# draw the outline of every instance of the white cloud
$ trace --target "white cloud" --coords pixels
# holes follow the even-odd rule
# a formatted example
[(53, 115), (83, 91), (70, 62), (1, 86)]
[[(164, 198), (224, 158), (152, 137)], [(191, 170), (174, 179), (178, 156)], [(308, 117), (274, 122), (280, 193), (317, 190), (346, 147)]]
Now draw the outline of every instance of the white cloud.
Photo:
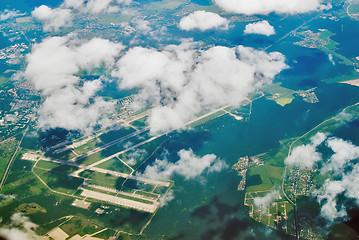
[[(334, 180), (327, 179), (322, 188), (313, 192), (313, 194), (317, 199), (320, 204), (322, 204), (321, 211), (321, 215), (329, 221), (334, 221), (340, 218), (346, 218), (347, 214), (345, 205), (346, 199), (354, 199), (356, 204), (359, 205), (359, 164), (352, 160), (355, 160), (359, 158), (359, 147), (352, 144), (352, 143), (333, 137), (327, 140), (327, 146), (332, 149), (334, 153), (327, 162), (325, 162), (322, 168), (322, 172), (331, 171), (334, 177)], [(338, 195), (346, 197), (338, 202)]]
[(182, 176), (186, 179), (193, 179), (199, 176), (207, 170), (207, 172), (218, 172), (227, 167), (224, 161), (218, 159), (216, 155), (210, 154), (200, 157), (196, 156), (191, 149), (187, 150), (182, 149), (178, 152), (179, 160), (175, 162), (170, 162), (166, 159), (160, 160), (161, 159), (156, 159), (153, 165), (147, 166), (142, 176), (153, 179), (170, 179), (174, 174)]
[(359, 158), (359, 147), (352, 144), (352, 143), (336, 138), (330, 138), (327, 142), (328, 147), (332, 149), (334, 153), (329, 160), (329, 162), (323, 167), (323, 171), (333, 171), (334, 175), (339, 175), (343, 173), (344, 169), (344, 167), (348, 164), (350, 164), (350, 161)]
[(257, 22), (248, 24), (249, 25), (246, 25), (244, 32), (246, 34), (261, 34), (267, 36), (274, 35), (275, 33), (274, 27), (270, 25), (268, 21), (265, 20)]
[(27, 66), (24, 74), (26, 78), (32, 82), (37, 90), (41, 91), (42, 95), (45, 99), (39, 111), (40, 116), (38, 123), (40, 127), (60, 127), (72, 130), (76, 129), (85, 131), (90, 130), (94, 125), (98, 123), (105, 111), (109, 109), (112, 105), (99, 97), (95, 97), (95, 93), (101, 88), (101, 82), (99, 79), (91, 81), (85, 81), (76, 76), (80, 70), (85, 70), (89, 71), (94, 68), (102, 66), (110, 69), (114, 64), (115, 58), (123, 48), (122, 44), (113, 43), (107, 40), (96, 38), (81, 44), (78, 40), (74, 40), (67, 36), (65, 37), (57, 37), (47, 38), (40, 43), (34, 46), (31, 53), (27, 57)]
[(280, 14), (293, 14), (309, 12), (314, 11), (321, 9), (326, 8), (326, 6), (321, 4), (323, 0), (270, 0), (214, 0), (215, 3), (224, 10), (231, 13), (235, 13), (251, 15), (258, 14), (268, 14), (274, 12)]
[(331, 221), (333, 221), (338, 218), (344, 217), (346, 216), (346, 212), (344, 208), (338, 211), (336, 199), (338, 194), (343, 192), (345, 190), (339, 181), (327, 181), (324, 185), (321, 190), (317, 190), (313, 192), (313, 195), (317, 197), (319, 203), (325, 202), (324, 203), (321, 207), (321, 215), (327, 219)]
[(1, 12), (0, 13), (0, 21), (4, 21), (8, 19), (9, 19), (22, 15), (19, 11), (12, 10), (6, 9)]
[(6, 226), (0, 227), (0, 237), (10, 240), (37, 240), (42, 239), (35, 232), (37, 225), (31, 222), (28, 217), (24, 216), (19, 213), (16, 213), (11, 216), (11, 222), (10, 224)]
[(174, 192), (175, 191), (171, 190), (169, 191), (168, 191), (166, 195), (160, 199), (160, 206), (163, 207), (167, 205), (169, 205), (167, 204), (175, 198), (174, 193)]
[(184, 127), (186, 122), (192, 119), (204, 109), (211, 109), (229, 104), (238, 106), (248, 94), (264, 84), (270, 82), (282, 69), (286, 68), (285, 57), (277, 52), (268, 53), (241, 46), (230, 48), (219, 46), (209, 48), (205, 50), (198, 48), (198, 43), (184, 41), (181, 45), (168, 45), (161, 51), (150, 48), (136, 47), (129, 50), (117, 63), (117, 70), (111, 74), (119, 79), (119, 86), (123, 89), (138, 89), (140, 99), (151, 103), (154, 107), (148, 120), (151, 130), (151, 134), (155, 134)]
[[(40, 7), (36, 7), (34, 11), (32, 12), (32, 16), (43, 22), (43, 27), (44, 31), (58, 31), (62, 27), (67, 26), (71, 26), (74, 14), (79, 13), (83, 13), (96, 15), (102, 13), (107, 13), (118, 12), (122, 10), (127, 13), (132, 14), (134, 13), (126, 7), (133, 1), (131, 0), (64, 0), (64, 2), (57, 8), (52, 9), (45, 5), (41, 5)], [(0, 21), (2, 15), (4, 18), (11, 16), (10, 12), (5, 12), (5, 13), (0, 16)]]
[(330, 221), (334, 221), (338, 218), (342, 218), (347, 216), (345, 205), (338, 203), (338, 194), (344, 194), (345, 197), (349, 198), (354, 199), (357, 205), (359, 205), (359, 165), (355, 165), (353, 169), (347, 173), (343, 173), (340, 180), (333, 181), (327, 180), (323, 187), (321, 189), (314, 192), (313, 195), (317, 197), (319, 203), (325, 202), (322, 206), (321, 211), (322, 216)]
[(211, 29), (216, 29), (220, 28), (222, 29), (226, 29), (228, 28), (229, 20), (226, 19), (215, 13), (211, 12), (207, 12), (202, 10), (203, 11), (196, 11), (186, 16), (181, 19), (179, 25), (180, 29), (188, 31), (191, 30), (198, 29), (202, 31), (205, 31)]
[(117, 12), (119, 11), (121, 6), (125, 6), (129, 5), (132, 1), (133, 0), (87, 0), (89, 1), (81, 0), (65, 0), (63, 4), (63, 7), (67, 8), (71, 8), (75, 9), (79, 11), (86, 12), (94, 14), (98, 14), (102, 12)]
[(326, 139), (326, 135), (320, 132), (311, 138), (311, 143), (306, 145), (302, 145), (297, 147), (293, 149), (290, 155), (285, 159), (285, 163), (286, 165), (295, 166), (301, 168), (313, 168), (314, 164), (319, 161), (322, 160), (321, 154), (316, 151), (316, 148)]
[(132, 21), (136, 30), (137, 31), (141, 31), (143, 33), (148, 33), (153, 30), (152, 29), (150, 22), (146, 20), (139, 18), (134, 18)]
[(263, 212), (267, 212), (268, 210), (269, 205), (273, 202), (273, 200), (277, 199), (280, 194), (278, 190), (274, 190), (268, 193), (263, 197), (255, 197), (253, 200), (254, 205), (258, 208)]
[(43, 27), (44, 31), (58, 31), (60, 27), (69, 26), (73, 25), (72, 24), (72, 14), (70, 9), (66, 9), (58, 8), (52, 9), (45, 5), (41, 5), (40, 7), (34, 8), (36, 9), (32, 12), (32, 16), (43, 22)]

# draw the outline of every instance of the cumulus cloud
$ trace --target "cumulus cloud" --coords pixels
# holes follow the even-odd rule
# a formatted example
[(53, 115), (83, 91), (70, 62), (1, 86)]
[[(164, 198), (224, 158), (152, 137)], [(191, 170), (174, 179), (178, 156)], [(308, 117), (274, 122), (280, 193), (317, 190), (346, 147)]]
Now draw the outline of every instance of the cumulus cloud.
[[(58, 31), (62, 27), (67, 26), (71, 26), (73, 18), (75, 13), (83, 13), (96, 15), (102, 13), (108, 13), (117, 12), (121, 10), (121, 8), (124, 12), (131, 13), (128, 9), (125, 11), (126, 7), (133, 1), (131, 0), (66, 0), (57, 8), (53, 9), (45, 5), (41, 5), (40, 7), (36, 7), (34, 11), (32, 12), (32, 16), (36, 18), (42, 22), (44, 31)], [(4, 13), (4, 18), (12, 15), (9, 11)], [(1, 17), (3, 14), (0, 16), (0, 20), (2, 20)]]
[(311, 138), (311, 143), (306, 145), (302, 145), (297, 147), (293, 149), (290, 155), (285, 160), (285, 164), (291, 166), (295, 166), (301, 168), (313, 168), (314, 164), (319, 161), (322, 160), (321, 154), (316, 151), (316, 148), (326, 139), (326, 135), (320, 132)]
[(268, 210), (268, 208), (271, 202), (273, 202), (273, 200), (277, 199), (280, 194), (278, 190), (274, 190), (268, 193), (263, 197), (255, 197), (253, 200), (254, 205), (258, 208), (263, 212), (267, 212)]
[(89, 1), (83, 0), (65, 0), (63, 4), (63, 7), (76, 9), (77, 10), (94, 14), (98, 14), (102, 12), (117, 12), (119, 11), (121, 6), (129, 5), (132, 1), (133, 0), (87, 0)]
[[(356, 161), (359, 157), (359, 147), (354, 145), (351, 143), (335, 137), (330, 137), (326, 142), (327, 146), (334, 152), (328, 160), (323, 163), (322, 172), (330, 171), (333, 175), (334, 179), (327, 179), (324, 185), (319, 189), (314, 191), (313, 194), (321, 205), (321, 215), (329, 221), (334, 221), (338, 219), (346, 218), (347, 214), (345, 204), (348, 199), (353, 199), (358, 206), (359, 204), (359, 165)], [(312, 145), (317, 145), (323, 141), (324, 136), (322, 137), (318, 137), (314, 140), (312, 140)], [(313, 159), (313, 155), (315, 160), (317, 156), (313, 154), (306, 157)], [(339, 196), (341, 196), (341, 200), (339, 200)]]
[(260, 14), (268, 14), (272, 12), (279, 14), (293, 14), (309, 12), (327, 8), (327, 5), (322, 4), (323, 0), (289, 0), (291, 1), (283, 0), (214, 0), (215, 3), (224, 10), (231, 13), (245, 14), (249, 15)]
[(137, 31), (141, 31), (143, 33), (148, 33), (153, 30), (152, 29), (150, 22), (147, 20), (142, 19), (137, 17), (132, 20), (132, 24), (133, 23), (136, 30)]
[(90, 130), (94, 125), (98, 124), (104, 112), (111, 108), (112, 104), (104, 101), (101, 97), (95, 97), (95, 93), (100, 89), (102, 84), (100, 80), (86, 81), (77, 76), (80, 70), (90, 71), (95, 68), (102, 67), (111, 68), (114, 64), (115, 58), (123, 48), (122, 44), (113, 43), (104, 39), (95, 38), (89, 41), (82, 43), (67, 36), (63, 37), (57, 37), (47, 38), (40, 43), (34, 46), (31, 53), (27, 57), (27, 66), (24, 73), (25, 77), (34, 84), (35, 88), (40, 91), (45, 100), (39, 110), (39, 119), (38, 123), (40, 127), (60, 127), (72, 130)]
[(211, 29), (216, 29), (220, 28), (222, 29), (226, 29), (228, 28), (229, 20), (226, 19), (217, 14), (212, 12), (207, 12), (202, 10), (200, 11), (196, 11), (186, 16), (181, 19), (179, 25), (180, 29), (188, 31), (191, 30), (198, 29), (202, 31), (205, 31)]
[(330, 138), (327, 142), (328, 147), (332, 149), (334, 153), (329, 160), (327, 164), (323, 167), (323, 171), (333, 171), (334, 175), (338, 175), (342, 174), (345, 168), (345, 165), (350, 164), (350, 161), (359, 158), (359, 147), (352, 144), (352, 143), (336, 138)]
[(226, 163), (222, 160), (218, 159), (217, 156), (213, 154), (209, 154), (202, 157), (196, 156), (191, 149), (187, 150), (183, 149), (178, 152), (179, 160), (175, 162), (170, 162), (166, 159), (160, 160), (161, 159), (156, 159), (153, 165), (147, 166), (142, 176), (153, 179), (170, 179), (174, 174), (182, 176), (186, 179), (193, 179), (199, 176), (206, 171), (208, 173), (214, 172), (218, 172), (227, 167)]
[(4, 21), (8, 19), (9, 19), (22, 15), (19, 11), (12, 10), (6, 9), (1, 12), (0, 13), (0, 21)]
[(274, 35), (275, 33), (274, 27), (270, 25), (268, 21), (265, 20), (254, 23), (247, 24), (244, 31), (245, 34), (259, 34), (267, 36)]
[(17, 240), (21, 239), (26, 240), (37, 240), (42, 239), (35, 232), (37, 225), (31, 222), (28, 217), (24, 216), (19, 213), (16, 213), (11, 216), (11, 222), (9, 225), (1, 227), (0, 230), (0, 238), (2, 238), (10, 240)]
[(356, 204), (359, 205), (359, 166), (357, 163), (352, 170), (346, 173), (343, 173), (340, 180), (327, 180), (323, 187), (319, 190), (315, 191), (314, 194), (317, 198), (320, 203), (325, 202), (322, 206), (321, 211), (322, 216), (331, 221), (333, 221), (339, 218), (345, 218), (347, 215), (346, 209), (344, 204), (338, 202), (338, 195), (343, 194), (346, 198), (354, 199)]
[(151, 48), (135, 47), (129, 50), (117, 63), (117, 70), (111, 74), (118, 78), (120, 89), (138, 89), (140, 100), (151, 103), (153, 108), (148, 121), (151, 130), (151, 134), (155, 134), (184, 127), (186, 122), (191, 120), (204, 109), (211, 109), (229, 104), (238, 106), (246, 97), (249, 93), (266, 83), (270, 83), (273, 78), (283, 69), (287, 67), (285, 63), (285, 57), (277, 52), (268, 53), (241, 46), (233, 48), (218, 46), (202, 49), (198, 48), (198, 43), (184, 41), (181, 45), (168, 45), (161, 51)]
[(69, 26), (73, 25), (72, 24), (72, 13), (70, 9), (66, 9), (58, 8), (52, 9), (45, 5), (41, 5), (40, 7), (34, 8), (36, 9), (32, 12), (32, 16), (36, 18), (42, 22), (43, 24), (43, 30), (46, 31), (58, 31), (60, 27)]

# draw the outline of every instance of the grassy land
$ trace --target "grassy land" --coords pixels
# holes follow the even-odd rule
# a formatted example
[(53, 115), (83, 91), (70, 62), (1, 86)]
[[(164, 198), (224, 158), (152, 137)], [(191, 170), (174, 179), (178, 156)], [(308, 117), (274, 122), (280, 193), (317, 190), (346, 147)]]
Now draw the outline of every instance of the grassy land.
[(157, 194), (141, 191), (136, 191), (136, 194), (142, 195), (146, 197), (157, 198), (158, 196)]
[[(248, 173), (248, 179), (246, 191), (249, 192), (269, 191), (273, 189), (275, 185), (276, 186), (281, 183), (284, 169), (283, 167), (278, 167), (266, 165), (262, 165), (260, 166), (256, 166), (250, 169)], [(254, 177), (255, 176), (260, 176), (260, 181), (251, 181), (250, 179)]]
[(3, 87), (9, 83), (10, 83), (10, 78), (8, 78), (4, 76), (0, 76), (0, 88), (3, 89)]
[(227, 113), (221, 110), (219, 111), (218, 111), (210, 115), (200, 119), (188, 125), (188, 127), (193, 128), (197, 126), (205, 123), (209, 121), (224, 115)]
[(50, 152), (45, 154), (45, 156), (52, 158), (63, 160), (69, 160), (76, 157), (76, 156), (71, 150), (67, 150), (63, 152), (58, 154), (50, 153)]
[(143, 117), (139, 119), (132, 122), (131, 123), (133, 126), (140, 129), (146, 127), (147, 125), (146, 120), (147, 122), (148, 116), (144, 116), (146, 117)]
[(101, 152), (97, 152), (95, 153), (90, 155), (84, 158), (77, 161), (78, 164), (82, 164), (89, 165), (94, 163), (102, 159), (103, 158), (101, 154)]
[(341, 60), (340, 64), (344, 64), (350, 66), (354, 65), (353, 64), (353, 62), (349, 59), (336, 52), (336, 50), (338, 50), (337, 46), (340, 44), (330, 38), (335, 34), (328, 30), (320, 33), (319, 38), (327, 42), (328, 43), (324, 45), (326, 46), (318, 46), (318, 49), (326, 53), (330, 53), (331, 54), (335, 57)]
[(122, 198), (135, 201), (147, 204), (153, 204), (153, 202), (151, 201), (146, 200), (137, 198), (136, 197), (120, 194), (117, 195), (117, 196)]
[(91, 170), (86, 170), (82, 172), (79, 175), (84, 178), (88, 178), (90, 180), (86, 180), (86, 183), (96, 185), (117, 189), (118, 187), (118, 178), (111, 175), (106, 174), (98, 172), (90, 171)]
[(275, 98), (275, 102), (279, 105), (283, 107), (286, 105), (291, 103), (294, 99), (294, 97), (281, 97), (276, 99)]
[(35, 168), (34, 171), (51, 189), (64, 193), (69, 194), (73, 194), (82, 183), (83, 179), (68, 176), (62, 173), (57, 172), (53, 171), (48, 171), (40, 169)]
[(132, 170), (117, 158), (113, 158), (97, 166), (97, 167), (114, 171), (116, 171), (124, 173), (131, 173), (132, 171)]
[(263, 91), (268, 94), (272, 95), (273, 96), (269, 98), (273, 100), (278, 104), (282, 106), (282, 107), (292, 102), (292, 101), (295, 97), (294, 95), (295, 91), (284, 87), (280, 86), (281, 83), (272, 83), (274, 84), (267, 85), (262, 88)]
[(276, 94), (285, 95), (291, 95), (295, 93), (295, 91), (281, 86), (280, 87), (281, 83), (272, 83), (274, 84), (266, 85), (261, 89), (265, 92), (272, 95)]
[(49, 170), (60, 165), (60, 164), (53, 162), (45, 161), (41, 160), (37, 162), (36, 167), (41, 168), (43, 168)]
[(101, 141), (99, 141), (99, 140), (95, 138), (90, 140), (86, 143), (76, 148), (74, 148), (74, 151), (78, 154), (80, 155), (94, 149), (94, 148), (98, 147), (102, 145)]

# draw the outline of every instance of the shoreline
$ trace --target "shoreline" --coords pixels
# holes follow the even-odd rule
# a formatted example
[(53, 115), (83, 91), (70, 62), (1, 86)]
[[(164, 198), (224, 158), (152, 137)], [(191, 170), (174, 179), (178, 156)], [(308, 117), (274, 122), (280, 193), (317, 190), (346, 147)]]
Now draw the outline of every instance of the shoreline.
[(339, 83), (342, 83), (347, 84), (359, 87), (359, 79), (352, 79), (354, 80), (343, 81)]

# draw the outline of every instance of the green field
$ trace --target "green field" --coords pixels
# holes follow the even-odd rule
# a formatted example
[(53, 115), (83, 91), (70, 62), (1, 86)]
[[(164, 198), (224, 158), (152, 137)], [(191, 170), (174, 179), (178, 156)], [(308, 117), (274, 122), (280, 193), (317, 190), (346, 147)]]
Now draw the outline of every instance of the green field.
[(67, 150), (61, 153), (57, 154), (50, 152), (48, 152), (44, 155), (47, 157), (53, 158), (56, 159), (65, 160), (69, 160), (76, 157), (76, 156), (71, 150)]
[(116, 189), (118, 189), (119, 186), (117, 185), (121, 185), (119, 183), (122, 178), (114, 177), (114, 176), (103, 173), (91, 171), (92, 170), (85, 170), (79, 174), (80, 177), (87, 178), (86, 183), (89, 184), (97, 185), (111, 188)]
[(60, 164), (53, 162), (46, 161), (40, 160), (39, 160), (36, 165), (36, 167), (45, 169), (49, 170), (60, 165)]
[(319, 39), (321, 39), (327, 42), (325, 45), (326, 46), (318, 46), (318, 49), (326, 53), (330, 53), (331, 54), (335, 57), (341, 60), (339, 63), (342, 64), (350, 66), (354, 65), (353, 64), (353, 62), (349, 59), (336, 52), (337, 49), (338, 51), (338, 47), (336, 47), (340, 44), (330, 38), (335, 34), (330, 31), (327, 30), (325, 31), (320, 32)]
[(82, 179), (68, 176), (62, 173), (57, 172), (53, 171), (48, 171), (40, 169), (35, 168), (34, 171), (51, 189), (60, 192), (68, 194), (73, 194), (82, 183), (83, 181)]
[(93, 149), (102, 145), (101, 140), (100, 142), (97, 138), (89, 140), (87, 143), (86, 143), (76, 148), (74, 148), (74, 151), (78, 154), (80, 155), (85, 153)]
[(97, 165), (97, 167), (114, 171), (116, 171), (124, 173), (128, 173), (128, 174), (132, 173), (132, 169), (131, 169), (127, 166), (121, 161), (117, 158), (113, 158), (99, 165)]
[(143, 117), (139, 119), (132, 122), (131, 121), (131, 125), (133, 125), (135, 127), (140, 129), (146, 127), (147, 125), (146, 120), (147, 122), (148, 117), (146, 116), (144, 117)]
[(274, 84), (267, 85), (261, 88), (266, 93), (271, 95), (272, 96), (268, 98), (272, 100), (273, 100), (278, 104), (283, 107), (288, 104), (290, 104), (295, 97), (294, 95), (295, 91), (284, 87), (280, 86), (281, 83), (272, 83)]
[(0, 78), (0, 88), (3, 89), (4, 89), (4, 88), (7, 84), (11, 82), (11, 79), (1, 75)]
[[(262, 165), (260, 166), (256, 166), (250, 169), (247, 175), (247, 183), (246, 192), (255, 192), (268, 191), (272, 190), (275, 186), (280, 185), (282, 181), (284, 167), (278, 167), (266, 165)], [(260, 179), (259, 181), (258, 177), (259, 175)]]

